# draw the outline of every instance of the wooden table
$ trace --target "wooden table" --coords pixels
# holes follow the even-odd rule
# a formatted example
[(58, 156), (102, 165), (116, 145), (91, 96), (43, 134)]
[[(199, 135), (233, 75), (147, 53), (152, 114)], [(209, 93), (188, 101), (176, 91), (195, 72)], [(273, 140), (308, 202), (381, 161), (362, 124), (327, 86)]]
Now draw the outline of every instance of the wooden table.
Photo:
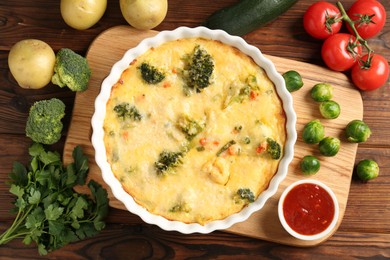
[[(362, 92), (364, 107), (364, 119), (371, 127), (373, 134), (369, 141), (359, 145), (356, 161), (368, 158), (376, 160), (380, 167), (380, 177), (368, 183), (363, 183), (353, 177), (346, 211), (341, 225), (337, 231), (330, 239), (315, 247), (305, 248), (297, 248), (218, 231), (205, 235), (196, 234), (186, 235), (175, 232), (166, 232), (157, 227), (143, 223), (138, 217), (125, 211), (111, 209), (105, 230), (96, 237), (67, 246), (48, 255), (49, 258), (72, 259), (179, 258), (197, 257), (202, 258), (279, 258), (298, 259), (315, 257), (323, 259), (336, 258), (390, 258), (390, 129), (388, 121), (390, 117), (390, 85), (388, 81), (384, 87), (372, 92)], [(29, 108), (34, 101), (54, 97), (62, 99), (67, 105), (64, 134), (60, 142), (51, 147), (62, 152), (74, 102), (75, 93), (51, 85), (39, 90), (26, 90), (19, 87), (10, 73), (7, 62), (8, 53), (13, 44), (22, 39), (35, 38), (45, 41), (56, 51), (64, 46), (84, 54), (95, 37), (106, 29), (126, 23), (120, 12), (118, 0), (109, 0), (107, 11), (99, 23), (89, 30), (79, 31), (70, 28), (62, 20), (59, 9), (59, 1), (49, 1), (3, 0), (0, 4), (0, 151), (0, 233), (9, 226), (14, 217), (9, 211), (13, 198), (8, 191), (8, 187), (5, 183), (13, 161), (28, 162), (29, 158), (27, 150), (32, 141), (25, 136), (25, 124)], [(320, 56), (321, 42), (313, 39), (306, 34), (302, 26), (302, 17), (304, 12), (313, 1), (300, 0), (290, 10), (268, 25), (244, 36), (247, 42), (260, 48), (263, 53), (324, 66)], [(234, 0), (216, 1), (199, 0), (195, 1), (170, 0), (168, 15), (164, 21), (156, 30), (168, 30), (183, 26), (195, 27), (214, 11), (235, 2)], [(19, 241), (14, 241), (0, 247), (0, 259), (40, 258), (34, 245), (26, 246)], [(390, 25), (388, 21), (381, 33), (369, 41), (370, 46), (390, 61)], [(381, 1), (387, 10), (387, 16), (390, 17), (390, 1)], [(350, 7), (354, 0), (344, 0), (343, 4), (345, 8)]]

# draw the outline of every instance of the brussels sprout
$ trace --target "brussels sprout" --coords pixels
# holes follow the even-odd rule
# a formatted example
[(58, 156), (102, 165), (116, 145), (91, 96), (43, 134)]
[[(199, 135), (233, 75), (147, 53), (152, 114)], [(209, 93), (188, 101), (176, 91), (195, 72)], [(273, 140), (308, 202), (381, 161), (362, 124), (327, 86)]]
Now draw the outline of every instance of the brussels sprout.
[(324, 137), (324, 128), (320, 121), (317, 119), (315, 119), (306, 124), (303, 130), (302, 136), (303, 140), (305, 143), (314, 144), (320, 142)]
[(330, 100), (329, 101), (325, 101), (320, 103), (319, 109), (322, 116), (327, 119), (333, 119), (337, 118), (340, 114), (340, 106), (337, 102)]
[(319, 83), (315, 85), (314, 86), (311, 90), (311, 96), (315, 101), (320, 102), (331, 100), (333, 96), (333, 86), (327, 83)]
[(371, 134), (371, 130), (367, 124), (360, 120), (353, 120), (346, 126), (345, 133), (346, 131), (346, 136), (348, 141), (358, 143), (367, 141)]
[(338, 152), (340, 148), (340, 141), (338, 138), (332, 137), (326, 137), (320, 141), (319, 144), (319, 149), (321, 154), (325, 156), (335, 156)]
[(361, 180), (366, 181), (376, 178), (379, 174), (379, 167), (377, 163), (373, 160), (366, 159), (359, 162), (356, 167), (356, 171), (357, 175)]
[(315, 156), (309, 155), (305, 155), (307, 156), (304, 156), (300, 163), (300, 167), (303, 174), (308, 175), (312, 175), (318, 172), (320, 168), (320, 162)]
[(282, 75), (285, 81), (286, 87), (289, 92), (291, 92), (299, 90), (303, 85), (303, 83), (301, 75), (297, 72), (293, 70), (291, 70), (286, 72)]

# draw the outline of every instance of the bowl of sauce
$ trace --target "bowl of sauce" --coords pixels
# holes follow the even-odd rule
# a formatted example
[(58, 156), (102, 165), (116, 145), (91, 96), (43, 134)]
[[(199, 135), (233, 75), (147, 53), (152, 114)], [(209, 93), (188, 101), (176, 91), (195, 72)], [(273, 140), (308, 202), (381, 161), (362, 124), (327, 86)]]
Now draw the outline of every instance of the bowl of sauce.
[(315, 180), (301, 180), (293, 183), (285, 189), (280, 198), (278, 205), (278, 213), (280, 221), (285, 230), (291, 235), (302, 240), (314, 240), (322, 238), (328, 235), (334, 228), (337, 222), (339, 214), (339, 207), (337, 199), (332, 190), (322, 182)]

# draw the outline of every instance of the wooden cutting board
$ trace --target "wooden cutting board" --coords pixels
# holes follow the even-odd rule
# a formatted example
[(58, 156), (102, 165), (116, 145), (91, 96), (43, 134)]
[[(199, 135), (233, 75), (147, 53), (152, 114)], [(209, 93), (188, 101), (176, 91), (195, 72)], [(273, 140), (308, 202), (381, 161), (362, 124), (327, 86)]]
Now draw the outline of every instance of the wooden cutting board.
[[(324, 241), (328, 238), (312, 241), (301, 241), (290, 236), (282, 227), (278, 219), (277, 210), (277, 203), (282, 191), (292, 182), (307, 178), (320, 180), (329, 186), (335, 193), (338, 199), (340, 208), (340, 216), (334, 232), (342, 221), (346, 206), (357, 148), (357, 144), (348, 143), (343, 135), (345, 126), (353, 119), (363, 119), (363, 105), (360, 93), (355, 88), (344, 74), (331, 71), (325, 68), (301, 62), (265, 55), (269, 59), (273, 61), (279, 73), (283, 73), (289, 70), (296, 70), (302, 75), (304, 82), (303, 88), (293, 93), (294, 107), (297, 114), (297, 126), (298, 139), (295, 146), (294, 159), (290, 165), (287, 177), (281, 184), (276, 194), (266, 202), (265, 206), (244, 222), (236, 224), (225, 231), (247, 236), (294, 246), (314, 246)], [(107, 30), (97, 37), (91, 45), (88, 51), (87, 56), (92, 72), (88, 90), (76, 95), (72, 118), (64, 150), (64, 164), (72, 162), (72, 150), (77, 145), (81, 145), (89, 158), (90, 168), (89, 177), (106, 187), (109, 194), (110, 206), (121, 209), (125, 209), (122, 203), (115, 199), (110, 190), (102, 179), (100, 170), (94, 162), (94, 150), (90, 141), (92, 132), (90, 121), (94, 111), (94, 100), (99, 93), (102, 81), (108, 75), (113, 64), (122, 58), (124, 52), (135, 46), (144, 38), (154, 36), (157, 31), (139, 31), (127, 26), (118, 26)], [(319, 118), (325, 127), (326, 135), (339, 137), (342, 142), (341, 149), (335, 157), (327, 158), (319, 154), (317, 146), (303, 143), (301, 136), (304, 125), (311, 120)], [(341, 114), (339, 118), (331, 120), (322, 119), (317, 104), (310, 98), (309, 91), (313, 85), (321, 82), (328, 82), (334, 86), (334, 100), (341, 105)], [(313, 154), (318, 156), (321, 162), (321, 169), (316, 175), (308, 177), (302, 175), (299, 168), (300, 159), (307, 154)], [(87, 191), (83, 186), (77, 190), (81, 192)]]

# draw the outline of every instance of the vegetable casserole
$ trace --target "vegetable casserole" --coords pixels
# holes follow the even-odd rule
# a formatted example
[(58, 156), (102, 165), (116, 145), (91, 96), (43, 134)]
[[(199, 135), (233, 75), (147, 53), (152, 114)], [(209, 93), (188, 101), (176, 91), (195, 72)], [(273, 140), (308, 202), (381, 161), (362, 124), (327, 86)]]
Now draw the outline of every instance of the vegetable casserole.
[(218, 41), (195, 37), (169, 41), (149, 49), (132, 61), (116, 83), (112, 86), (110, 97), (106, 105), (106, 113), (103, 126), (107, 159), (112, 171), (123, 187), (139, 204), (153, 214), (186, 223), (198, 223), (203, 225), (211, 221), (223, 219), (239, 211), (252, 202), (267, 188), (271, 179), (277, 171), (286, 140), (286, 116), (274, 85), (263, 70), (249, 57), (236, 48)]

